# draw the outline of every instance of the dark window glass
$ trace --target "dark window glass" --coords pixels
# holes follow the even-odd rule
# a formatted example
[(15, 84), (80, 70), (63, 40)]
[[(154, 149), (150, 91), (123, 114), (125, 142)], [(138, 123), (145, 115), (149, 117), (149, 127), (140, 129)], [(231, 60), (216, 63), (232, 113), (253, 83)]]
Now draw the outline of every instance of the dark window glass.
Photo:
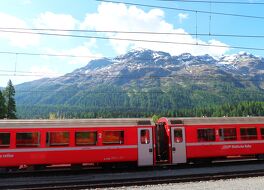
[(103, 131), (102, 140), (103, 138), (103, 144), (124, 144), (124, 131)]
[(171, 124), (183, 124), (183, 121), (181, 120), (170, 120)]
[(75, 135), (75, 144), (78, 146), (92, 145), (96, 145), (97, 139), (97, 132), (76, 132)]
[(46, 141), (48, 146), (68, 146), (69, 144), (69, 132), (48, 132), (47, 134)]
[(180, 143), (184, 140), (183, 139), (182, 129), (174, 129), (174, 142), (176, 143)]
[(198, 141), (202, 142), (203, 141), (215, 141), (215, 129), (198, 129)]
[(260, 128), (261, 134), (261, 138), (264, 139), (264, 128)]
[(223, 129), (219, 129), (219, 132), (220, 140), (226, 141), (231, 140), (235, 140), (237, 139), (236, 128), (221, 128)]
[(9, 147), (10, 145), (10, 133), (0, 133), (0, 147)]
[(150, 135), (149, 130), (141, 130), (140, 133), (140, 138), (141, 144), (149, 144), (150, 142)]
[(19, 147), (32, 147), (39, 146), (40, 138), (40, 136), (38, 132), (24, 132), (22, 133), (16, 133), (16, 146)]
[(147, 120), (140, 120), (142, 121), (138, 121), (137, 124), (138, 125), (151, 125), (151, 121)]
[(255, 128), (241, 128), (240, 130), (241, 140), (256, 140), (257, 138), (257, 129)]

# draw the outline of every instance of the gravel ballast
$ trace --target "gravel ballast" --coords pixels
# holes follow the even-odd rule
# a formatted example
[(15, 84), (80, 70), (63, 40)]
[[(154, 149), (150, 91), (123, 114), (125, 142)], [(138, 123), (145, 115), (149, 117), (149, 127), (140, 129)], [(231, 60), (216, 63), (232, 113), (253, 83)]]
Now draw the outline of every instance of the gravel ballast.
[[(117, 188), (119, 189), (140, 190), (140, 189), (145, 190), (170, 190), (174, 189), (185, 190), (224, 190), (263, 190), (264, 188), (264, 177), (256, 177), (252, 178), (241, 178), (224, 180), (208, 181), (194, 182), (182, 183), (168, 184), (154, 185), (140, 186), (122, 187)], [(103, 188), (109, 190), (113, 189), (117, 189), (115, 188)]]

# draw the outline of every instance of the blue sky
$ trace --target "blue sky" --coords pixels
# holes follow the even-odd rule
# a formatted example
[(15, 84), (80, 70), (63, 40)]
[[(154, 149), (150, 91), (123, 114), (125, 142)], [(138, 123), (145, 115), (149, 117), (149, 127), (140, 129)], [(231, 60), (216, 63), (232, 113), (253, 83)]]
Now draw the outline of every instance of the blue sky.
[[(92, 0), (8, 0), (0, 2), (0, 52), (20, 52), (42, 54), (62, 54), (67, 55), (86, 56), (73, 58), (65, 57), (54, 57), (37, 55), (33, 56), (17, 54), (0, 54), (0, 86), (6, 86), (8, 79), (12, 80), (14, 84), (18, 84), (44, 77), (52, 77), (59, 76), (86, 65), (90, 59), (101, 57), (114, 57), (136, 48), (146, 48), (168, 52), (173, 55), (177, 55), (188, 52), (196, 55), (209, 54), (215, 57), (228, 54), (233, 54), (242, 51), (246, 51), (255, 55), (264, 56), (264, 51), (233, 49), (229, 47), (235, 46), (244, 47), (264, 48), (264, 38), (243, 38), (211, 36), (195, 36), (196, 28), (198, 33), (213, 34), (258, 35), (264, 35), (264, 19), (257, 19), (227, 16), (211, 14), (211, 22), (209, 22), (210, 15), (206, 14), (159, 8), (152, 8), (113, 3), (105, 3)], [(96, 39), (90, 38), (81, 38), (50, 36), (43, 35), (11, 33), (2, 30), (4, 28), (53, 29), (88, 30), (99, 31), (101, 30), (167, 32), (180, 33), (185, 35), (160, 35), (105, 33), (88, 33), (60, 31), (47, 32), (66, 35), (80, 35), (99, 36), (115, 38), (128, 38), (161, 41), (168, 41), (182, 43), (194, 43), (214, 45), (222, 45), (228, 47), (206, 47), (185, 45), (153, 43)], [(184, 9), (198, 10), (229, 13), (264, 17), (264, 5), (211, 4), (205, 3), (192, 3), (172, 1), (146, 0), (123, 0), (123, 2), (127, 2), (179, 8)], [(259, 0), (239, 0), (239, 2), (262, 2)], [(27, 30), (31, 32), (37, 31)]]

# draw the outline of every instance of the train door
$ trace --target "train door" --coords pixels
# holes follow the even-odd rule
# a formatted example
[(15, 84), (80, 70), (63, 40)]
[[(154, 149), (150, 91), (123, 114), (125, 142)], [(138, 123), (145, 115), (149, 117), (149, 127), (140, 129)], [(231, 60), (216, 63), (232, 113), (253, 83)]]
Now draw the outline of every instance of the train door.
[(149, 166), (153, 165), (153, 143), (152, 132), (152, 128), (139, 128), (138, 131), (138, 166)]
[(171, 132), (172, 150), (172, 164), (182, 163), (186, 163), (186, 146), (185, 131), (184, 127), (171, 127)]

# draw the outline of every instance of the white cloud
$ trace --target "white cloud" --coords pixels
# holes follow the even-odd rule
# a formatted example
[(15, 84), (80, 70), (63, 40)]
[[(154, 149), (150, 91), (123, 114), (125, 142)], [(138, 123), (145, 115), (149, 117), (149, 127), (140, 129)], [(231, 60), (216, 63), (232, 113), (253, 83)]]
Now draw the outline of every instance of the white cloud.
[(181, 23), (189, 17), (189, 15), (185, 13), (180, 13), (178, 14), (179, 20), (180, 24)]
[(177, 55), (188, 52), (194, 55), (210, 54), (213, 55), (220, 55), (229, 50), (229, 48), (205, 46), (185, 45), (182, 43), (193, 44), (197, 43), (207, 45), (221, 45), (225, 46), (225, 44), (216, 40), (205, 41), (197, 40), (182, 29), (180, 28), (176, 28), (164, 19), (164, 12), (159, 9), (153, 9), (147, 12), (134, 6), (127, 6), (123, 4), (105, 3), (101, 3), (98, 7), (97, 12), (92, 14), (87, 14), (85, 19), (81, 26), (82, 29), (128, 31), (140, 31), (162, 33), (180, 33), (181, 35), (142, 34), (120, 33), (108, 33), (106, 37), (122, 38), (142, 40), (175, 42), (174, 44), (164, 43), (151, 43), (139, 41), (127, 41), (109, 40), (111, 45), (118, 54), (124, 53), (131, 48), (146, 48), (156, 50), (169, 52), (173, 55)]
[(56, 77), (61, 76), (64, 74), (62, 73), (57, 72), (50, 68), (46, 66), (33, 66), (29, 68), (28, 67), (27, 71), (23, 72), (20, 71), (20, 72), (9, 73), (8, 76), (3, 76), (1, 77), (0, 86), (6, 86), (8, 80), (11, 80), (14, 85), (20, 84), (22, 83), (40, 79), (43, 78), (52, 78)]
[(93, 39), (81, 45), (71, 49), (63, 50), (46, 49), (46, 51), (48, 54), (65, 55), (72, 55), (77, 57), (70, 57), (62, 56), (57, 58), (62, 59), (69, 64), (82, 64), (80, 65), (86, 64), (91, 60), (92, 60), (103, 57), (102, 56), (102, 55), (97, 53), (97, 54), (92, 53), (90, 49), (91, 49), (91, 47), (96, 45), (96, 40)]
[[(76, 28), (78, 24), (78, 20), (77, 20), (70, 15), (64, 14), (57, 14), (50, 12), (47, 12), (40, 14), (38, 18), (34, 19), (34, 25), (36, 28), (53, 29), (71, 30)], [(51, 33), (67, 34), (70, 33), (66, 31), (64, 32), (56, 32), (52, 31)]]
[(33, 80), (34, 80), (47, 77), (52, 78), (57, 77), (63, 75), (62, 73), (59, 73), (50, 68), (49, 68), (46, 66), (34, 66), (30, 68), (30, 72), (32, 75), (33, 76), (29, 78), (31, 78), (30, 81)]
[[(39, 36), (37, 35), (17, 33), (5, 32), (0, 32), (0, 39), (4, 39), (9, 41), (10, 45), (17, 47), (25, 47), (29, 46), (38, 45), (39, 41)], [(29, 28), (25, 21), (22, 20), (14, 16), (8, 14), (2, 13), (0, 13), (0, 27), (3, 28)], [(9, 30), (4, 30), (7, 31)]]

